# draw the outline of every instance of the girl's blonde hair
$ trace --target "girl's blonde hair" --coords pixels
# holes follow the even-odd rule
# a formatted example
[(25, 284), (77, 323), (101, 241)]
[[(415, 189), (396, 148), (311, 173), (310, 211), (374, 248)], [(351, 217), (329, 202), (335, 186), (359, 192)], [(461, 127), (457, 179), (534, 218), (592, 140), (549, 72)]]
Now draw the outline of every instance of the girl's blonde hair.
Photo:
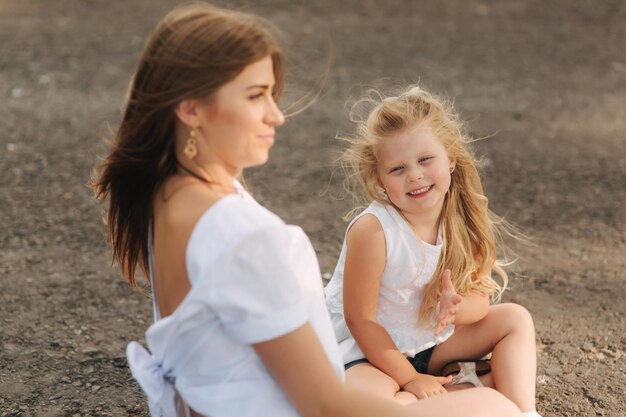
[[(501, 233), (511, 234), (512, 229), (499, 217), (490, 211), (477, 168), (479, 161), (470, 148), (472, 139), (464, 130), (463, 124), (449, 102), (417, 87), (411, 87), (396, 97), (384, 98), (379, 92), (372, 90), (355, 104), (354, 109), (362, 105), (374, 106), (365, 120), (355, 119), (353, 110), (351, 119), (358, 124), (355, 137), (341, 138), (350, 144), (340, 157), (340, 162), (347, 172), (347, 181), (354, 197), (365, 194), (366, 199), (386, 205), (392, 204), (385, 196), (380, 185), (377, 169), (376, 149), (379, 144), (409, 129), (427, 128), (442, 142), (449, 157), (456, 161), (449, 190), (446, 194), (440, 217), (443, 239), (443, 247), (433, 279), (425, 288), (419, 316), (421, 323), (432, 325), (441, 293), (443, 271), (450, 268), (453, 285), (459, 294), (465, 295), (472, 291), (491, 296), (497, 303), (508, 282), (507, 274), (496, 260), (496, 242), (500, 241)], [(501, 278), (499, 283), (490, 276), (495, 271)]]

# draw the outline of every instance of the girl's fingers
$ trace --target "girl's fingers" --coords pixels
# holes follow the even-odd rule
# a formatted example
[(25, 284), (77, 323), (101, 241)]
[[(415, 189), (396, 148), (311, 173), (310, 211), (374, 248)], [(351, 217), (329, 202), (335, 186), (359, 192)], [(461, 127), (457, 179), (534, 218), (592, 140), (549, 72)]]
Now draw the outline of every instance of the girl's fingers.
[(452, 288), (452, 284), (450, 275), (450, 271), (451, 270), (447, 269), (443, 271), (442, 280), (442, 288), (444, 291), (451, 290)]
[(452, 299), (452, 303), (456, 306), (461, 303), (462, 299), (463, 298), (459, 295), (455, 293), (455, 295)]
[(440, 386), (433, 390), (434, 391), (429, 392), (427, 396), (434, 396), (441, 395), (447, 393), (447, 392), (443, 386)]
[(436, 377), (438, 382), (442, 385), (444, 385), (450, 383), (452, 380), (452, 376), (449, 376), (445, 377)]

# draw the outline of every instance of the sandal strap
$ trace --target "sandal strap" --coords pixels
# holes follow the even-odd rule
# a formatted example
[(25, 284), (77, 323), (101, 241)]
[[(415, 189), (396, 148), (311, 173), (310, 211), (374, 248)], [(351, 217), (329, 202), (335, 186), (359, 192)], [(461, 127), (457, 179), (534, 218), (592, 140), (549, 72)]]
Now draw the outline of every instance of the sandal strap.
[(482, 387), (484, 386), (478, 377), (476, 373), (476, 362), (459, 362), (458, 364), (460, 369), (458, 374), (454, 376), (451, 383), (454, 385), (465, 383), (469, 383), (477, 387)]
[(491, 371), (490, 361), (485, 359), (478, 360), (458, 360), (447, 364), (442, 367), (440, 374), (443, 376), (448, 376), (459, 372), (461, 368), (461, 363), (470, 363), (475, 364), (475, 371), (477, 375), (483, 375)]

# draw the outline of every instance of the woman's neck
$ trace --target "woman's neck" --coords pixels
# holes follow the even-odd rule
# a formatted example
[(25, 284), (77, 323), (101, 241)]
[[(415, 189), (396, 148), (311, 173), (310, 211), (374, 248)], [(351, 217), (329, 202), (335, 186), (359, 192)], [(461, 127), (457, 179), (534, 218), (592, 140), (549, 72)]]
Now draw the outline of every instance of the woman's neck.
[(213, 164), (208, 166), (204, 166), (191, 162), (178, 162), (178, 173), (182, 175), (190, 176), (215, 188), (230, 189), (235, 189), (234, 184), (234, 178), (241, 172), (236, 172), (233, 170), (229, 170), (225, 167), (219, 164)]

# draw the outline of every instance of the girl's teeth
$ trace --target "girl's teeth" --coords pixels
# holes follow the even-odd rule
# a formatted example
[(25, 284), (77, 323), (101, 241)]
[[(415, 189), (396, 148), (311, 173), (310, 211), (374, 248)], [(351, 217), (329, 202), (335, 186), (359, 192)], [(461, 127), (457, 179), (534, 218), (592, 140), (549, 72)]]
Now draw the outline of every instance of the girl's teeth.
[(429, 187), (426, 187), (410, 192), (407, 194), (414, 195), (418, 195), (426, 192), (431, 188)]

